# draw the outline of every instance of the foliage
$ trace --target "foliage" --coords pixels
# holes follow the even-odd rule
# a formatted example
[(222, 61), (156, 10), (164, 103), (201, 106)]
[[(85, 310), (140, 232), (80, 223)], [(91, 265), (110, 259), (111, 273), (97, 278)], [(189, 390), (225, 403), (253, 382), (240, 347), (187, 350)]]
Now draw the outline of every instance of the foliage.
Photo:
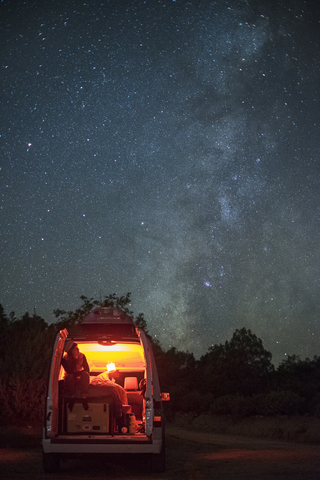
[(236, 330), (231, 340), (222, 345), (215, 345), (210, 348), (207, 354), (201, 357), (198, 370), (200, 371), (202, 390), (209, 391), (216, 397), (233, 394), (246, 395), (251, 395), (260, 391), (266, 388), (269, 382), (270, 375), (274, 368), (271, 362), (272, 354), (264, 349), (262, 342), (258, 337), (249, 330), (243, 328), (240, 330)]
[(133, 312), (129, 310), (128, 305), (130, 305), (131, 299), (131, 294), (129, 291), (125, 296), (117, 297), (115, 293), (105, 296), (104, 300), (100, 299), (101, 300), (94, 299), (93, 297), (89, 298), (83, 295), (79, 297), (82, 301), (82, 305), (74, 311), (67, 311), (59, 309), (54, 310), (54, 315), (58, 320), (55, 325), (57, 330), (60, 330), (66, 327), (69, 331), (82, 322), (83, 318), (91, 312), (96, 306), (118, 308), (128, 315), (132, 317), (137, 327), (143, 330), (148, 336), (147, 325), (142, 312), (135, 319)]
[(55, 328), (48, 326), (46, 322), (40, 317), (36, 315), (31, 316), (26, 312), (21, 319), (8, 323), (6, 331), (6, 346), (1, 355), (0, 370), (0, 374), (1, 378), (21, 377), (27, 380), (42, 378), (47, 373), (48, 361), (50, 360), (52, 343), (55, 333)]
[(210, 414), (215, 415), (222, 415), (231, 414), (233, 417), (240, 418), (257, 414), (255, 401), (253, 397), (247, 397), (240, 395), (226, 395), (215, 399), (210, 406), (209, 410)]
[(298, 356), (290, 356), (275, 370), (271, 362), (271, 353), (264, 349), (262, 341), (249, 330), (244, 328), (235, 331), (230, 341), (211, 347), (205, 355), (196, 361), (192, 353), (180, 351), (173, 347), (166, 351), (162, 349), (160, 343), (149, 335), (147, 323), (142, 313), (135, 317), (130, 310), (131, 294), (127, 292), (125, 296), (108, 295), (102, 300), (81, 296), (82, 305), (74, 311), (55, 310), (57, 323), (49, 325), (39, 316), (26, 313), (18, 320), (13, 311), (7, 316), (0, 304), (0, 393), (1, 417), (16, 418), (40, 419), (43, 413), (46, 385), (54, 338), (58, 330), (66, 328), (70, 331), (80, 323), (85, 315), (98, 305), (119, 308), (132, 317), (137, 327), (143, 330), (152, 344), (162, 390), (170, 392), (171, 401), (165, 404), (166, 414), (172, 419), (175, 413), (179, 411), (196, 415), (207, 412), (214, 414), (229, 414), (235, 417), (244, 417), (250, 415), (286, 415), (307, 414), (320, 415), (320, 356), (302, 361)]
[(6, 322), (1, 324), (3, 341), (1, 345), (0, 356), (0, 393), (1, 415), (5, 417), (26, 417), (31, 419), (39, 418), (43, 409), (47, 375), (51, 357), (53, 339), (55, 334), (54, 326), (49, 326), (43, 319), (35, 314), (31, 316), (26, 312), (19, 321), (12, 314)]
[(135, 322), (136, 327), (142, 330), (146, 333), (146, 335), (150, 337), (148, 331), (147, 327), (147, 323), (144, 317), (144, 315), (145, 314), (141, 313), (136, 317), (134, 324)]
[(6, 348), (8, 344), (8, 335), (7, 335), (9, 320), (6, 314), (2, 305), (0, 303), (0, 359), (2, 358), (6, 350)]
[(43, 379), (29, 379), (28, 381), (19, 377), (13, 377), (7, 380), (0, 378), (0, 393), (1, 417), (7, 419), (22, 418), (30, 420), (41, 420), (43, 416), (46, 388), (46, 381)]
[(188, 389), (192, 388), (193, 390), (195, 383), (195, 368), (196, 362), (192, 353), (179, 351), (174, 347), (164, 352), (158, 344), (159, 349), (155, 349), (155, 358), (159, 375), (159, 378), (162, 389), (166, 391), (177, 383), (178, 379), (178, 383)]
[(91, 298), (89, 299), (83, 295), (79, 298), (84, 302), (79, 308), (74, 311), (67, 311), (59, 309), (54, 310), (54, 316), (59, 319), (56, 324), (57, 329), (61, 330), (65, 328), (69, 329), (81, 322), (84, 316), (90, 313), (90, 312), (95, 306), (100, 305), (98, 301)]
[(179, 410), (185, 413), (190, 412), (195, 413), (197, 416), (208, 411), (214, 399), (212, 394), (209, 393), (203, 394), (196, 390), (193, 390), (186, 393), (181, 399), (180, 406)]
[(296, 393), (292, 391), (284, 390), (278, 390), (276, 391), (272, 391), (264, 395), (260, 395), (256, 396), (256, 413), (262, 415), (296, 415), (302, 413), (305, 399)]
[(294, 392), (279, 390), (251, 396), (230, 395), (219, 397), (214, 400), (210, 406), (209, 412), (214, 415), (229, 414), (234, 417), (239, 418), (256, 415), (268, 416), (275, 415), (297, 415), (303, 413), (303, 410), (305, 399), (301, 397)]
[(275, 373), (273, 383), (274, 381), (274, 388), (292, 391), (309, 400), (313, 399), (316, 394), (320, 392), (320, 357), (315, 356), (312, 361), (308, 358), (303, 361), (297, 355), (292, 355), (282, 362)]

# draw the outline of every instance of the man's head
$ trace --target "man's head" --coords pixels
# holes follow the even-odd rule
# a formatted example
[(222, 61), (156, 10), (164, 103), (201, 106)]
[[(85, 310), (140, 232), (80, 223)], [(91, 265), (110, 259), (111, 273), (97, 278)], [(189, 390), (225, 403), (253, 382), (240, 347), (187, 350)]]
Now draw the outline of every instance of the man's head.
[(76, 359), (79, 355), (79, 349), (78, 344), (71, 340), (69, 341), (67, 341), (65, 345), (65, 350), (67, 353), (67, 354), (72, 356)]

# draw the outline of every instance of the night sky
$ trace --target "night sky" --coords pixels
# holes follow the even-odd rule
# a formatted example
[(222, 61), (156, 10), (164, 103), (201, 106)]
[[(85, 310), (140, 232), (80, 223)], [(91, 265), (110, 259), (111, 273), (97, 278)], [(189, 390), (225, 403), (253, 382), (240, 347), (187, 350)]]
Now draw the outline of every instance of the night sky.
[(0, 5), (1, 63), (1, 92), (0, 146), (1, 158), (0, 300), (7, 314), (13, 310), (17, 316), (35, 311), (49, 323), (55, 320), (53, 309), (73, 310), (81, 305), (80, 295), (97, 298), (116, 292), (118, 296), (131, 292), (133, 313), (144, 313), (151, 334), (156, 336), (164, 349), (172, 347), (191, 352), (198, 358), (212, 345), (229, 340), (237, 328), (248, 327), (263, 341), (275, 364), (293, 353), (303, 358), (319, 355), (320, 318), (319, 305), (320, 109), (319, 105), (320, 69), (320, 17), (318, 0), (279, 1), (87, 0), (2, 1)]

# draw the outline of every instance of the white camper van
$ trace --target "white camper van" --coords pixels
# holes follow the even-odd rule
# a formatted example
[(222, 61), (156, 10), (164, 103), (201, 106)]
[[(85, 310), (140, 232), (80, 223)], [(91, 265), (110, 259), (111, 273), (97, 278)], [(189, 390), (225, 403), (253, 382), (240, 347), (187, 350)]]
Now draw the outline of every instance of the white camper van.
[[(43, 468), (46, 473), (59, 471), (61, 458), (77, 454), (122, 454), (150, 454), (152, 471), (161, 472), (165, 470), (165, 446), (164, 423), (162, 408), (162, 400), (169, 400), (169, 394), (161, 393), (157, 371), (151, 346), (144, 332), (135, 327), (133, 320), (120, 309), (107, 307), (101, 307), (95, 309), (85, 318), (74, 334), (70, 335), (66, 329), (59, 332), (54, 343), (46, 401), (42, 444), (43, 450)], [(76, 391), (72, 398), (66, 389), (64, 378), (66, 373), (61, 363), (66, 354), (65, 347), (71, 340), (76, 343), (80, 352), (85, 355), (90, 371), (90, 382), (84, 404), (81, 392)]]

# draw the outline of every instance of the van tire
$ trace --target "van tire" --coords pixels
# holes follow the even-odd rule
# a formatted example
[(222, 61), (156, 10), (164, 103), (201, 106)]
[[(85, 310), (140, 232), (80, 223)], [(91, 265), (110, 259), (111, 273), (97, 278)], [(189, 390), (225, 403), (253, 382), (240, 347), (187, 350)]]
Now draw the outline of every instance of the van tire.
[(155, 454), (155, 453), (151, 454), (151, 468), (152, 472), (157, 473), (162, 473), (165, 471), (166, 467), (166, 458), (165, 437), (165, 428), (163, 424), (162, 433), (162, 441), (161, 450), (159, 454)]
[(161, 473), (165, 472), (166, 464), (165, 454), (165, 450), (162, 446), (160, 454), (152, 454), (151, 461), (151, 468), (152, 472), (157, 473)]
[(43, 469), (45, 473), (55, 473), (59, 471), (60, 469), (60, 455), (57, 453), (44, 453), (43, 451), (42, 456), (42, 463)]

